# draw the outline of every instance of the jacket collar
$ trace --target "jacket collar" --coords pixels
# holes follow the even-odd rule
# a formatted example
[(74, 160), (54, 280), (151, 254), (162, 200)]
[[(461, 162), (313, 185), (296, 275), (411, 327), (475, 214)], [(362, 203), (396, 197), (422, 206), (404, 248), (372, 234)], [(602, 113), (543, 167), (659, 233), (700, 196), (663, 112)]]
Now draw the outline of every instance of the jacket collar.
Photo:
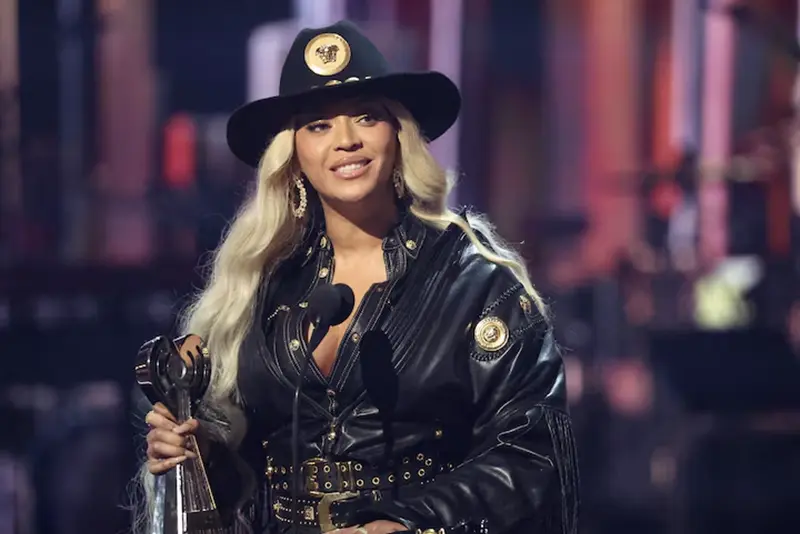
[[(425, 240), (428, 230), (426, 225), (403, 206), (401, 209), (399, 221), (389, 232), (383, 240), (382, 247), (385, 253), (392, 253), (397, 252), (402, 253), (409, 259), (414, 260), (418, 258), (420, 250)], [(332, 250), (330, 240), (327, 235), (323, 216), (315, 210), (310, 217), (301, 244), (296, 252), (303, 255), (302, 263), (303, 267), (313, 260), (322, 252), (330, 254)]]

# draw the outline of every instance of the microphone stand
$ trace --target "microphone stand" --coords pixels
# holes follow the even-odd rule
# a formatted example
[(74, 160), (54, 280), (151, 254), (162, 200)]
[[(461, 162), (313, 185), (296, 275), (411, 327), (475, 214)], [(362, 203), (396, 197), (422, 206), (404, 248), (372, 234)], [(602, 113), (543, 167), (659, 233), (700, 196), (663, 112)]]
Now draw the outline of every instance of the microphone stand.
[(292, 513), (293, 533), (297, 534), (299, 526), (297, 503), (299, 480), (300, 476), (299, 455), (299, 404), (302, 387), (314, 351), (321, 342), (329, 330), (331, 325), (327, 324), (322, 324), (319, 317), (312, 323), (314, 328), (313, 332), (308, 344), (307, 353), (304, 358), (294, 393), (292, 412), (292, 469), (293, 473), (292, 480)]

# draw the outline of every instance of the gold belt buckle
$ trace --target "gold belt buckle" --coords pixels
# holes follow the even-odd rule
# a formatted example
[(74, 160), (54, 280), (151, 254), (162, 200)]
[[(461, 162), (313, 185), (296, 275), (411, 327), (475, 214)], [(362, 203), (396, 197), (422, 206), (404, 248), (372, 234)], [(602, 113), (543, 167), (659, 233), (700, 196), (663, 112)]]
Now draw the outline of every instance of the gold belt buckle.
[(316, 458), (312, 458), (307, 460), (301, 464), (301, 475), (304, 480), (306, 488), (309, 494), (314, 495), (320, 491), (319, 483), (317, 477), (319, 472), (320, 466), (328, 464), (323, 458)]
[(322, 496), (317, 506), (317, 513), (321, 531), (322, 533), (333, 531), (339, 527), (333, 523), (330, 508), (332, 503), (343, 500), (359, 496), (358, 493), (352, 492), (334, 492), (332, 493), (327, 493)]

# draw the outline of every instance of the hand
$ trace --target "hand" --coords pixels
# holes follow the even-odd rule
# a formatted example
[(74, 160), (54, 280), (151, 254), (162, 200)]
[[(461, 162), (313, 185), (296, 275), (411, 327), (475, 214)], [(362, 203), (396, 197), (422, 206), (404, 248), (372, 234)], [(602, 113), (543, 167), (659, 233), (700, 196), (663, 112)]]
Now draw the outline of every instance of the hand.
[(407, 527), (401, 524), (386, 520), (377, 520), (361, 526), (348, 527), (346, 528), (335, 530), (333, 534), (388, 534), (398, 532), (404, 532), (408, 531)]
[(188, 458), (193, 458), (197, 456), (196, 452), (187, 448), (189, 443), (188, 436), (195, 434), (199, 427), (198, 420), (191, 419), (178, 426), (176, 419), (162, 403), (156, 403), (151, 411), (145, 416), (145, 421), (151, 428), (147, 435), (147, 463), (149, 472), (153, 474), (161, 474), (171, 469)]

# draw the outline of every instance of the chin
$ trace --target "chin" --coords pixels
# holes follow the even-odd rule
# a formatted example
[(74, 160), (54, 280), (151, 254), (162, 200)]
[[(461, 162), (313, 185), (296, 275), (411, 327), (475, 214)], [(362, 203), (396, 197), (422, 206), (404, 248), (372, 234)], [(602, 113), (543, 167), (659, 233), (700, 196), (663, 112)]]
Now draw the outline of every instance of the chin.
[(340, 204), (353, 205), (362, 204), (366, 202), (375, 202), (379, 203), (383, 201), (383, 196), (384, 188), (379, 186), (377, 183), (370, 181), (361, 181), (355, 180), (348, 183), (342, 184), (337, 184), (330, 193), (329, 198), (333, 201)]
[(338, 180), (332, 184), (331, 191), (333, 197), (338, 198), (342, 200), (349, 199), (355, 200), (367, 197), (373, 195), (378, 186), (375, 180), (365, 177), (360, 179), (342, 180)]

